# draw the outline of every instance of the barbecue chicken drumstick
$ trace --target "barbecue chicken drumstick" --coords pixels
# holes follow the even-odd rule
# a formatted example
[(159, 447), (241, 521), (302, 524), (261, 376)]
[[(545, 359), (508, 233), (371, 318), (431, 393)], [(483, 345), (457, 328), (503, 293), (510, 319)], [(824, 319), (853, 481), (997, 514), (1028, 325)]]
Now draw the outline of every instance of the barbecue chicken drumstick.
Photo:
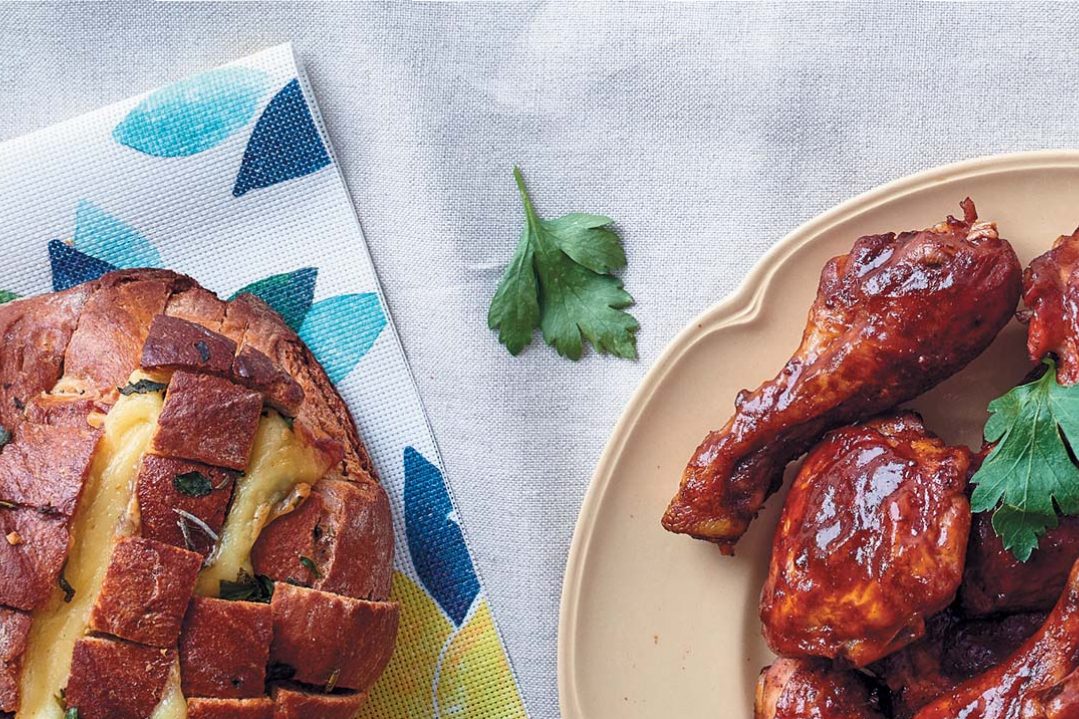
[(922, 709), (915, 715), (915, 719), (1073, 719), (1079, 715), (1079, 702), (1074, 701), (1079, 681), (1074, 675), (1079, 666), (1079, 561), (1071, 571), (1064, 592), (1040, 629), (1006, 660), (992, 669), (966, 682)]
[(735, 401), (735, 414), (723, 428), (707, 435), (684, 471), (680, 488), (662, 519), (666, 529), (715, 542), (728, 554), (770, 494), (779, 487), (786, 464), (806, 451), (826, 430), (879, 413), (918, 395), (955, 373), (983, 351), (1014, 313), (1021, 289), (1021, 268), (1010, 243), (998, 237), (994, 224), (978, 221), (972, 201), (963, 201), (964, 220), (952, 218), (923, 231), (868, 236), (858, 239), (849, 253), (826, 263), (800, 346), (778, 375), (751, 392), (742, 391)]
[(769, 573), (760, 599), (764, 636), (777, 655), (837, 658), (857, 667), (867, 666), (925, 634), (925, 619), (943, 610), (954, 598), (961, 581), (971, 515), (965, 492), (972, 453), (966, 447), (950, 447), (926, 430), (917, 414), (905, 412), (833, 431), (809, 453), (788, 494), (774, 539)]

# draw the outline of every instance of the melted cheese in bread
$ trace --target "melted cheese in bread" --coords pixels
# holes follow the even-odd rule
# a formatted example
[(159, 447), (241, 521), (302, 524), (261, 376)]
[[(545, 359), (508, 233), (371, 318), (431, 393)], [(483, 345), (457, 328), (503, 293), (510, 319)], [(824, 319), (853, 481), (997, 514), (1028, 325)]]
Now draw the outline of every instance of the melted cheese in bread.
[(57, 698), (67, 683), (73, 648), (77, 640), (85, 634), (90, 611), (98, 595), (119, 529), (125, 522), (140, 460), (149, 446), (163, 402), (161, 391), (120, 397), (105, 419), (104, 433), (95, 456), (71, 530), (72, 540), (64, 575), (75, 592), (70, 602), (65, 602), (63, 592), (56, 588), (48, 603), (34, 612), (21, 678), (21, 706), (16, 719), (64, 719)]
[[(67, 683), (75, 641), (86, 634), (90, 612), (96, 600), (117, 538), (138, 530), (138, 512), (133, 498), (139, 463), (149, 449), (164, 399), (160, 391), (121, 397), (105, 417), (103, 437), (97, 451), (72, 528), (72, 542), (64, 575), (76, 592), (70, 603), (64, 603), (63, 594), (58, 588), (46, 606), (34, 612), (21, 681), (21, 707), (15, 719), (64, 719), (58, 698)], [(274, 518), (292, 510), (329, 468), (324, 455), (302, 441), (286, 420), (272, 409), (260, 420), (247, 472), (237, 480), (231, 505), (217, 545), (200, 574), (196, 592), (217, 597), (221, 580), (234, 581), (244, 573), (252, 573), (250, 552), (263, 527)], [(151, 719), (186, 719), (187, 713), (177, 666)], [(131, 382), (148, 377), (143, 372), (134, 373)]]
[(203, 596), (219, 596), (220, 581), (235, 581), (244, 573), (249, 575), (253, 572), (249, 555), (263, 527), (274, 518), (291, 510), (306, 493), (329, 469), (322, 454), (302, 441), (300, 437), (278, 413), (270, 410), (260, 422), (247, 472), (236, 481), (232, 502), (217, 546), (200, 575), (196, 591)]
[(163, 697), (149, 719), (187, 719), (187, 714), (186, 700), (182, 692), (179, 660), (177, 660), (170, 674)]

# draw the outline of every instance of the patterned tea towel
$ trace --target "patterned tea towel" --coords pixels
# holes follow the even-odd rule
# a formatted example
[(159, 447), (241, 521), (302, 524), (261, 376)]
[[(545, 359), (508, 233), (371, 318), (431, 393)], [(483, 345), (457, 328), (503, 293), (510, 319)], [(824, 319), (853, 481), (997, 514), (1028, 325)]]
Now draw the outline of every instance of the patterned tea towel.
[(403, 609), (396, 653), (360, 716), (370, 719), (424, 718), (515, 719), (527, 713), (457, 517), (436, 446), (400, 344), (387, 312), (357, 218), (303, 73), (286, 44), (44, 130), (0, 145), (1, 301), (73, 286), (119, 267), (165, 267), (189, 274), (224, 298), (240, 292), (253, 292), (273, 306), (310, 346), (349, 405), (391, 499), (397, 542), (393, 592)]

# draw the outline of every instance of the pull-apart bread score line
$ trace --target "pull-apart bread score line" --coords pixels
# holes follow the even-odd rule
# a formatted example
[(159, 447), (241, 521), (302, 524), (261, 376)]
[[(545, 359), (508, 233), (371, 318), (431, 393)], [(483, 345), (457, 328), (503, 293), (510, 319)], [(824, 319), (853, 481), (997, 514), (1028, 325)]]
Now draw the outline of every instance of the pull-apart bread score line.
[(77, 708), (81, 719), (147, 719), (236, 717), (295, 719), (353, 716), (393, 653), (399, 610), (389, 599), (393, 546), (389, 505), (346, 407), (311, 353), (279, 316), (257, 298), (245, 294), (226, 303), (185, 276), (163, 270), (123, 270), (68, 290), (0, 305), (0, 422), (7, 438), (0, 453), (0, 718), (63, 719), (66, 709)]

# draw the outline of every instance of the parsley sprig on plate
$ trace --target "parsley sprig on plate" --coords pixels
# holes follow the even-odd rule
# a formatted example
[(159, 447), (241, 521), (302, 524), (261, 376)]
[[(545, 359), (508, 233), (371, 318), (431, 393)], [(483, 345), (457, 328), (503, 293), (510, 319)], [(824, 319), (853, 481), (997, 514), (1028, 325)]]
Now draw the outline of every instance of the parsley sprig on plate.
[(1073, 459), (1075, 449), (1079, 449), (1079, 385), (1064, 386), (1057, 383), (1055, 363), (1045, 359), (1046, 371), (1040, 378), (1016, 387), (989, 404), (990, 417), (985, 426), (985, 440), (996, 444), (971, 480), (976, 485), (971, 498), (972, 511), (977, 512), (995, 510), (992, 522), (996, 534), (1002, 538), (1005, 547), (1023, 562), (1028, 560), (1045, 531), (1058, 525), (1058, 512), (1067, 515), (1079, 515), (1079, 469)]
[(600, 352), (631, 359), (637, 358), (635, 333), (639, 327), (637, 320), (622, 310), (633, 304), (633, 299), (623, 288), (622, 282), (610, 273), (627, 265), (620, 238), (610, 227), (614, 220), (600, 215), (573, 213), (554, 220), (542, 220), (534, 209), (519, 169), (514, 167), (514, 174), (524, 207), (526, 220), (515, 254), (504, 274), (491, 303), (488, 318), (489, 328), (499, 330), (499, 339), (514, 356), (530, 343), (535, 328), (540, 328), (544, 338), (560, 355), (576, 360), (581, 357), (585, 340), (589, 342)]

